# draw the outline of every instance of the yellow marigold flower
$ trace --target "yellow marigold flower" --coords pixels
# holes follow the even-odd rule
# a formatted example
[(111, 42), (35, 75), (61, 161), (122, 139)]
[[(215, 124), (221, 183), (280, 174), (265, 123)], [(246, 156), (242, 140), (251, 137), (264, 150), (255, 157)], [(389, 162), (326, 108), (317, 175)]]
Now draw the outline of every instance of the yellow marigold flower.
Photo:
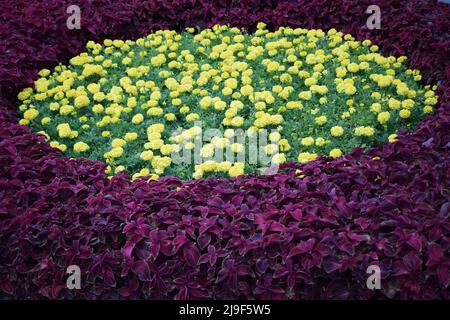
[(291, 147), (287, 139), (282, 139), (279, 141), (279, 145), (280, 151), (285, 152), (291, 150)]
[(240, 127), (242, 126), (244, 122), (244, 118), (242, 117), (233, 117), (231, 121), (231, 125), (235, 127)]
[(301, 144), (304, 146), (310, 146), (314, 144), (314, 138), (310, 137), (306, 137), (301, 139)]
[(49, 104), (49, 108), (51, 111), (55, 111), (59, 110), (59, 103), (55, 102)]
[(89, 150), (90, 147), (85, 143), (83, 142), (79, 142), (75, 143), (73, 148), (76, 153), (81, 153), (86, 151)]
[(143, 122), (144, 120), (144, 116), (140, 113), (136, 114), (135, 114), (132, 119), (132, 123), (135, 124), (139, 124)]
[(431, 113), (433, 111), (433, 107), (428, 105), (429, 106), (425, 106), (423, 109), (423, 112), (426, 113)]
[(341, 150), (339, 148), (335, 148), (331, 150), (329, 154), (331, 157), (336, 158), (341, 156), (342, 154)]
[(135, 132), (130, 132), (126, 133), (124, 137), (125, 141), (129, 142), (132, 141), (136, 140), (138, 138), (138, 134)]
[(64, 138), (70, 138), (71, 134), (71, 129), (69, 125), (70, 124), (64, 123), (57, 125), (57, 129), (58, 131), (59, 137)]
[(397, 100), (393, 98), (390, 98), (388, 102), (389, 108), (393, 109), (396, 110), (394, 109), (399, 109), (401, 105), (400, 101)]
[(160, 133), (164, 131), (164, 124), (160, 123), (157, 123), (153, 124), (147, 128), (147, 133), (152, 132), (158, 132)]
[(381, 104), (379, 103), (373, 103), (370, 107), (370, 111), (375, 113), (379, 113), (381, 110)]
[(253, 92), (253, 87), (249, 85), (244, 85), (246, 86), (241, 87), (240, 91), (242, 95), (248, 96), (252, 94)]
[(191, 113), (186, 116), (186, 121), (191, 122), (198, 120), (201, 117), (196, 113)]
[(281, 138), (281, 136), (279, 132), (273, 132), (269, 134), (269, 137), (268, 137), (271, 142), (278, 142)]
[(207, 96), (203, 97), (200, 101), (199, 104), (202, 109), (206, 109), (212, 104), (212, 100), (211, 97)]
[(391, 143), (395, 142), (397, 139), (397, 134), (392, 134), (388, 136), (388, 141)]
[(89, 105), (90, 101), (90, 100), (87, 96), (83, 95), (82, 95), (75, 98), (74, 103), (75, 107), (80, 108), (84, 107)]
[(24, 112), (24, 119), (29, 120), (29, 121), (35, 119), (39, 114), (38, 110), (37, 110), (33, 108), (32, 109), (28, 109), (28, 110)]
[(298, 158), (298, 162), (303, 163), (314, 160), (317, 158), (317, 154), (313, 153), (305, 152), (303, 152), (299, 154)]
[(214, 109), (220, 111), (224, 110), (226, 106), (226, 103), (223, 101), (219, 100), (214, 103)]
[(175, 114), (171, 113), (167, 113), (165, 116), (165, 119), (168, 121), (172, 121), (176, 120), (176, 118)]
[(153, 107), (149, 109), (148, 108), (147, 115), (152, 116), (161, 116), (164, 112), (162, 108), (157, 107)]
[(122, 147), (126, 144), (126, 141), (122, 139), (118, 138), (115, 139), (114, 138), (111, 144), (113, 148)]
[(232, 177), (240, 176), (240, 175), (244, 174), (244, 166), (246, 166), (242, 163), (236, 163), (229, 169), (228, 174)]
[(315, 144), (320, 147), (320, 146), (324, 146), (326, 144), (326, 140), (324, 138), (320, 137), (316, 139)]
[(286, 108), (289, 109), (302, 109), (303, 107), (302, 103), (299, 101), (290, 101), (286, 104)]
[(303, 91), (299, 93), (298, 97), (303, 100), (310, 100), (312, 96), (312, 95), (311, 91)]
[(140, 154), (140, 158), (145, 161), (148, 161), (152, 159), (153, 157), (153, 152), (150, 150), (146, 150), (148, 151), (145, 151)]
[(272, 158), (272, 163), (275, 164), (281, 164), (286, 162), (286, 157), (284, 153), (279, 153), (275, 154)]
[(242, 102), (238, 100), (233, 100), (232, 102), (231, 100), (230, 106), (231, 108), (235, 108), (239, 110), (243, 108), (243, 106), (244, 106)]
[(320, 126), (324, 125), (327, 121), (327, 117), (325, 116), (319, 116), (321, 117), (317, 117), (315, 120), (315, 123), (319, 125)]
[(49, 117), (45, 117), (41, 119), (41, 124), (44, 125), (45, 125), (51, 122), (51, 118)]
[(97, 114), (102, 112), (104, 111), (104, 107), (102, 106), (103, 105), (97, 104), (92, 107), (92, 111)]
[(55, 147), (58, 148), (60, 151), (65, 152), (67, 151), (67, 145), (63, 144), (59, 144), (59, 145)]
[(122, 165), (120, 165), (116, 167), (114, 173), (117, 174), (126, 170), (126, 168)]
[(401, 118), (405, 119), (409, 118), (411, 114), (410, 110), (406, 109), (401, 109), (403, 110), (400, 110), (399, 114)]
[(344, 131), (344, 129), (340, 126), (333, 126), (330, 130), (331, 135), (335, 137), (339, 137), (343, 135)]
[(387, 112), (382, 112), (378, 114), (377, 118), (378, 122), (380, 122), (382, 124), (386, 123), (390, 118), (390, 113), (386, 111)]
[(347, 65), (348, 72), (349, 71), (353, 73), (355, 73), (359, 71), (359, 65), (355, 63), (351, 63)]
[(118, 158), (122, 156), (123, 155), (123, 151), (124, 151), (122, 147), (115, 147), (110, 151), (108, 153), (109, 157), (114, 158)]
[(70, 105), (63, 105), (59, 110), (60, 114), (63, 115), (67, 115), (71, 114), (74, 110), (74, 107)]

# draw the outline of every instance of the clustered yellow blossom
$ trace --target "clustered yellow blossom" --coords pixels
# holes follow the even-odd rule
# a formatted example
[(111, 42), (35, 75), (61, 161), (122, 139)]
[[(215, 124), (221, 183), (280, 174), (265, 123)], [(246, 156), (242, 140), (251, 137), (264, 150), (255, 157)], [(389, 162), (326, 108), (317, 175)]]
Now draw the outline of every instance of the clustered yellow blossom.
[[(378, 47), (367, 40), (360, 42), (350, 35), (331, 29), (327, 31), (284, 27), (269, 32), (264, 23), (259, 23), (254, 34), (248, 34), (237, 28), (219, 25), (197, 32), (191, 27), (182, 33), (168, 30), (157, 31), (135, 41), (105, 39), (103, 43), (87, 42), (86, 51), (71, 59), (69, 65), (59, 65), (53, 71), (42, 69), (32, 88), (27, 88), (18, 94), (22, 116), (21, 123), (44, 135), (52, 146), (71, 156), (102, 160), (108, 163), (107, 173), (111, 175), (126, 171), (134, 178), (143, 177), (154, 180), (163, 175), (176, 175), (186, 179), (205, 177), (212, 174), (235, 177), (258, 169), (262, 163), (248, 164), (250, 140), (267, 131), (266, 142), (261, 152), (275, 165), (290, 161), (308, 162), (321, 155), (337, 158), (359, 145), (370, 146), (384, 141), (395, 142), (398, 128), (412, 128), (424, 114), (431, 113), (438, 100), (433, 87), (420, 85), (420, 71), (408, 69), (404, 64), (406, 57), (385, 57), (378, 53)], [(202, 161), (179, 165), (177, 161), (180, 152), (197, 152)], [(202, 140), (205, 131), (212, 128), (219, 130), (211, 138)], [(218, 160), (216, 156), (224, 155), (229, 152), (233, 158)], [(235, 139), (239, 134), (244, 135), (244, 140)]]

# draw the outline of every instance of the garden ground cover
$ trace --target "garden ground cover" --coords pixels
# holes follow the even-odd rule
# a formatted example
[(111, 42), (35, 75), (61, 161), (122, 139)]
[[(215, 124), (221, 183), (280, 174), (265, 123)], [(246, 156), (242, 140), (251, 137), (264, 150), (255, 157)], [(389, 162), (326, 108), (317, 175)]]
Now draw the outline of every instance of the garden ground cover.
[[(60, 1), (52, 1), (45, 8), (38, 2), (4, 4), (2, 34), (1, 84), (0, 181), (0, 288), (6, 297), (41, 298), (273, 298), (448, 298), (449, 268), (449, 95), (448, 6), (431, 1), (379, 1), (383, 16), (383, 30), (371, 31), (364, 28), (366, 1), (349, 1), (296, 3), (281, 1), (243, 1), (233, 7), (225, 2), (180, 1), (175, 4), (139, 2), (99, 2), (101, 9), (85, 4), (82, 8), (88, 18), (81, 32), (65, 30), (65, 15)], [(282, 172), (272, 176), (225, 179), (212, 178), (186, 182), (170, 176), (150, 183), (140, 180), (132, 182), (123, 173), (109, 181), (104, 174), (105, 164), (85, 160), (68, 160), (25, 127), (18, 125), (15, 115), (17, 92), (37, 79), (38, 70), (55, 65), (79, 52), (89, 39), (141, 36), (152, 30), (168, 27), (179, 29), (192, 25), (203, 27), (219, 23), (254, 28), (257, 21), (264, 21), (272, 28), (289, 25), (311, 28), (333, 28), (374, 40), (385, 54), (407, 55), (409, 67), (418, 68), (430, 83), (439, 82), (438, 94), (440, 99), (436, 112), (425, 119), (414, 132), (399, 134), (398, 141), (364, 152), (359, 148), (338, 159), (321, 158), (303, 165), (286, 164)], [(86, 273), (83, 289), (75, 292), (64, 289), (65, 265), (78, 264)], [(366, 267), (375, 261), (380, 264), (383, 277), (382, 290), (374, 292), (365, 289)]]

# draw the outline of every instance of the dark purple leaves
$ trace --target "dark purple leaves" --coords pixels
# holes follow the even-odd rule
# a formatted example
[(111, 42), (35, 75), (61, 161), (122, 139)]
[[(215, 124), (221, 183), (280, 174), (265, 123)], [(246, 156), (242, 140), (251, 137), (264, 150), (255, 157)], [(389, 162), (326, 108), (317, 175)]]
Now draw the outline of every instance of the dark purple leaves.
[(132, 271), (138, 276), (139, 280), (144, 281), (150, 281), (151, 277), (150, 276), (150, 269), (146, 261), (137, 261), (133, 264), (132, 269)]

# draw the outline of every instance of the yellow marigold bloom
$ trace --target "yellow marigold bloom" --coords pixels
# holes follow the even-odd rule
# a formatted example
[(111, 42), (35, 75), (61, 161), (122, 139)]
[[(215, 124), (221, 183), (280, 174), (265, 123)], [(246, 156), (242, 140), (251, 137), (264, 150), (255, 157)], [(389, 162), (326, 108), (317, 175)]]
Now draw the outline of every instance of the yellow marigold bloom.
[(110, 151), (108, 153), (109, 157), (114, 158), (118, 158), (122, 156), (123, 155), (123, 151), (124, 151), (122, 147), (115, 147)]
[(411, 114), (410, 110), (406, 109), (402, 109), (401, 111), (400, 109), (399, 115), (401, 118), (406, 119), (410, 117), (411, 115)]
[(196, 113), (191, 113), (186, 116), (186, 121), (191, 122), (198, 120), (201, 117)]
[(344, 131), (344, 129), (340, 126), (333, 126), (330, 130), (331, 135), (335, 137), (339, 137), (343, 135)]
[(41, 124), (44, 125), (45, 125), (51, 122), (51, 118), (49, 117), (45, 117), (41, 119)]
[(396, 141), (397, 139), (397, 134), (392, 134), (388, 136), (388, 139), (390, 143), (392, 143)]
[(304, 146), (310, 146), (314, 144), (314, 138), (310, 137), (306, 137), (301, 139), (301, 144)]
[(135, 124), (139, 124), (143, 122), (144, 120), (144, 116), (140, 113), (136, 114), (135, 114), (132, 119), (132, 123)]
[(387, 112), (382, 112), (378, 114), (377, 118), (378, 122), (380, 122), (382, 124), (387, 123), (385, 122), (389, 121), (390, 117), (390, 113), (386, 111)]
[(324, 125), (327, 121), (327, 117), (325, 116), (319, 116), (321, 117), (317, 117), (315, 120), (315, 123), (319, 125), (320, 126)]
[(75, 98), (74, 103), (75, 107), (79, 108), (84, 107), (89, 105), (90, 101), (90, 99), (86, 96), (82, 95)]
[(207, 108), (212, 104), (212, 100), (211, 97), (207, 96), (205, 97), (204, 97), (200, 100), (199, 104), (202, 109), (206, 109)]
[(244, 174), (244, 166), (246, 166), (242, 163), (236, 163), (229, 169), (228, 174), (232, 177), (240, 176), (240, 175)]
[(89, 147), (86, 143), (82, 142), (79, 142), (75, 143), (73, 148), (76, 153), (81, 153), (86, 151), (89, 150)]
[(305, 152), (303, 152), (299, 154), (298, 158), (298, 162), (303, 163), (314, 160), (317, 158), (317, 154), (313, 153)]
[(431, 113), (433, 111), (433, 107), (431, 106), (426, 106), (423, 108), (423, 112), (426, 113)]
[(111, 133), (109, 132), (111, 131), (102, 131), (102, 137), (107, 138), (105, 137), (109, 137)]
[(103, 105), (97, 104), (92, 107), (92, 111), (97, 114), (102, 112), (104, 111), (104, 107), (102, 106)]
[(164, 112), (162, 108), (154, 107), (153, 107), (149, 109), (148, 108), (147, 115), (152, 116), (161, 116)]
[(95, 83), (90, 83), (87, 87), (88, 91), (93, 94), (98, 93), (100, 90), (100, 85), (99, 85)]
[(140, 158), (145, 161), (148, 161), (152, 159), (153, 157), (153, 152), (150, 150), (146, 150), (148, 151), (145, 151), (140, 154)]
[(281, 164), (286, 162), (286, 157), (284, 153), (279, 153), (275, 154), (272, 158), (272, 163), (275, 164)]
[(279, 141), (279, 145), (280, 151), (285, 152), (291, 150), (291, 147), (287, 139), (282, 139)]
[(172, 121), (176, 120), (176, 118), (175, 114), (171, 113), (167, 113), (165, 116), (165, 119), (168, 121)]
[(379, 103), (373, 103), (370, 108), (370, 112), (371, 111), (375, 113), (379, 113), (381, 110), (381, 104)]
[(126, 133), (124, 137), (125, 141), (129, 142), (132, 141), (136, 140), (138, 138), (138, 134), (135, 132), (130, 132)]
[(299, 101), (290, 101), (286, 104), (286, 108), (289, 109), (299, 109), (303, 108), (303, 106), (301, 102)]
[(241, 87), (240, 91), (242, 95), (248, 96), (252, 94), (253, 92), (253, 87), (249, 85), (244, 85), (246, 86)]
[(35, 119), (39, 114), (38, 110), (31, 108), (33, 109), (30, 109), (24, 112), (24, 119), (29, 120), (29, 121)]
[(126, 144), (126, 141), (122, 139), (118, 138), (115, 139), (114, 138), (111, 144), (113, 148), (122, 147)]
[(312, 93), (309, 91), (303, 91), (299, 93), (298, 97), (303, 100), (310, 100), (312, 97)]
[(269, 137), (268, 137), (271, 142), (278, 142), (281, 138), (281, 136), (279, 132), (273, 132), (269, 134)]
[(238, 110), (242, 109), (244, 105), (243, 104), (241, 101), (237, 100), (233, 100), (232, 102), (231, 100), (230, 107), (233, 108), (237, 108)]
[(315, 144), (320, 147), (320, 146), (324, 146), (326, 144), (326, 140), (324, 138), (320, 137), (316, 139)]
[(126, 168), (124, 166), (120, 165), (116, 167), (114, 173), (117, 174), (126, 170)]
[(243, 125), (244, 121), (244, 118), (242, 117), (234, 117), (231, 121), (231, 125), (235, 127), (239, 127)]
[(49, 104), (49, 108), (51, 111), (55, 111), (59, 110), (59, 103), (55, 102)]
[(74, 110), (74, 107), (70, 105), (63, 105), (59, 110), (60, 114), (63, 115), (67, 115), (71, 114)]
[(355, 73), (359, 71), (359, 65), (355, 63), (351, 63), (347, 65), (348, 72), (349, 71), (353, 73)]
[(219, 100), (214, 103), (214, 109), (220, 111), (224, 110), (226, 106), (226, 103), (223, 101)]
[(372, 136), (374, 133), (374, 129), (371, 127), (367, 127), (361, 126), (356, 128), (355, 128), (354, 132), (356, 136)]
[(329, 154), (331, 157), (336, 158), (341, 156), (342, 155), (342, 151), (338, 148), (335, 148), (331, 150)]
[(64, 123), (57, 125), (57, 129), (58, 131), (59, 137), (64, 138), (70, 138), (71, 134), (71, 129), (69, 125), (70, 124)]
[(18, 94), (18, 99), (22, 101), (23, 101), (29, 98), (31, 95), (33, 91), (32, 88), (27, 88), (25, 89)]
[(396, 110), (394, 109), (399, 109), (401, 105), (400, 101), (397, 100), (393, 98), (390, 98), (388, 102), (389, 108), (393, 109)]

